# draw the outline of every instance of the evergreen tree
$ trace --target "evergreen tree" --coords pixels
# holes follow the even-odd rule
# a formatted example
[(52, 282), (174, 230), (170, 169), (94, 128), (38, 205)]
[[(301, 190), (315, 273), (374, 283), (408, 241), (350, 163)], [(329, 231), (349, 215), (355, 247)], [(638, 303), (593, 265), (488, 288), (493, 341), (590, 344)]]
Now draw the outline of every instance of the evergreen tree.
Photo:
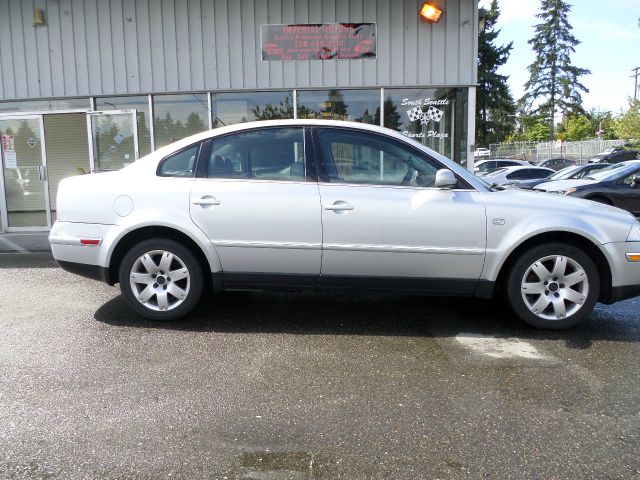
[(490, 7), (485, 13), (485, 29), (479, 33), (478, 54), (478, 80), (479, 86), (477, 92), (476, 112), (477, 126), (476, 141), (478, 145), (487, 146), (491, 143), (499, 143), (514, 130), (513, 117), (515, 113), (515, 105), (507, 84), (508, 76), (497, 74), (498, 68), (506, 63), (513, 45), (513, 42), (500, 46), (494, 44), (501, 30), (495, 28), (500, 13), (497, 0), (492, 0)]
[(344, 102), (344, 97), (341, 91), (337, 89), (331, 89), (327, 92), (328, 100), (324, 103), (324, 107), (321, 112), (322, 118), (338, 120), (346, 120), (348, 115), (348, 106)]
[(535, 106), (534, 110), (542, 113), (546, 116), (549, 126), (549, 139), (554, 140), (554, 115), (557, 110), (565, 115), (583, 113), (581, 92), (588, 92), (587, 88), (579, 82), (579, 77), (590, 73), (589, 70), (573, 66), (571, 62), (571, 56), (575, 51), (575, 47), (580, 43), (571, 33), (572, 28), (567, 17), (571, 7), (565, 0), (541, 0), (541, 12), (535, 16), (543, 21), (535, 26), (535, 36), (528, 42), (532, 47), (536, 55), (535, 61), (528, 67), (530, 78), (525, 84), (525, 92), (524, 99), (529, 107)]

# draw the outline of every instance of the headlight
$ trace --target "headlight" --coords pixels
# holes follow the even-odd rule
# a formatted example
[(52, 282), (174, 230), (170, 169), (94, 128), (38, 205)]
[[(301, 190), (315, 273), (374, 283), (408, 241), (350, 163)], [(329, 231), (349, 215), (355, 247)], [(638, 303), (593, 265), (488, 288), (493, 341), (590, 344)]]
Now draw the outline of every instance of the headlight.
[(640, 223), (637, 222), (632, 226), (627, 239), (627, 242), (640, 242)]
[(560, 193), (563, 195), (569, 195), (575, 192), (576, 190), (576, 188), (570, 188), (566, 190), (562, 190)]

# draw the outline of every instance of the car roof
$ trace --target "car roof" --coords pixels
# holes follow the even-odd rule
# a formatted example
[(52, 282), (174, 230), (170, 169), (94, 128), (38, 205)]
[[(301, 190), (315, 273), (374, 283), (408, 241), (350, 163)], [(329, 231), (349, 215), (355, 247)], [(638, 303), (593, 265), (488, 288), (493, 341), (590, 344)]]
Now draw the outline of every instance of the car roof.
[(475, 163), (476, 166), (489, 162), (502, 161), (514, 161), (520, 163), (528, 163), (527, 161), (518, 159), (506, 158), (493, 158), (489, 159), (481, 160)]

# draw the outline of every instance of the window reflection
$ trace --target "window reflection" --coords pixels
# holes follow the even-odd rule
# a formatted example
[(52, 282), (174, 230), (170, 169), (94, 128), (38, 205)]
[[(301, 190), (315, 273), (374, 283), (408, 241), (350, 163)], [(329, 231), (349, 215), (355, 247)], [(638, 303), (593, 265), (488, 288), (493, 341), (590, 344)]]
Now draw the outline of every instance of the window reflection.
[(57, 99), (52, 99), (31, 100), (19, 101), (0, 102), (0, 112), (32, 112), (34, 113), (47, 111), (78, 110), (90, 110), (90, 102), (89, 98), (65, 98)]
[(215, 127), (258, 120), (289, 119), (294, 118), (292, 94), (288, 92), (253, 92), (231, 93), (220, 93), (212, 95), (212, 103)]
[(208, 130), (209, 118), (208, 100), (206, 94), (187, 94), (183, 95), (153, 95), (155, 145), (156, 149), (197, 133)]
[(119, 110), (135, 110), (137, 119), (137, 128), (139, 153), (140, 157), (151, 153), (151, 143), (148, 96), (133, 96), (131, 97), (111, 97), (95, 98), (96, 110), (100, 111)]
[(451, 140), (453, 136), (455, 99), (457, 89), (384, 89), (384, 126), (395, 130), (449, 157), (454, 159)]
[(297, 113), (298, 118), (305, 118), (353, 121), (372, 124), (380, 124), (380, 90), (350, 90), (328, 89), (330, 90), (298, 91)]

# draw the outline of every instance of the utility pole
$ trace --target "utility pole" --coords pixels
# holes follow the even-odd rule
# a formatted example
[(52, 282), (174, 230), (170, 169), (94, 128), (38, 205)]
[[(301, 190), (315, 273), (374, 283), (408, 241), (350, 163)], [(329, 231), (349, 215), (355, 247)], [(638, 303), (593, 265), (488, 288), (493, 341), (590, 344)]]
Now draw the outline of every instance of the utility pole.
[(638, 94), (639, 96), (638, 87), (638, 78), (640, 75), (640, 67), (635, 68), (631, 70), (635, 73), (629, 77), (634, 77), (634, 99), (638, 101)]

